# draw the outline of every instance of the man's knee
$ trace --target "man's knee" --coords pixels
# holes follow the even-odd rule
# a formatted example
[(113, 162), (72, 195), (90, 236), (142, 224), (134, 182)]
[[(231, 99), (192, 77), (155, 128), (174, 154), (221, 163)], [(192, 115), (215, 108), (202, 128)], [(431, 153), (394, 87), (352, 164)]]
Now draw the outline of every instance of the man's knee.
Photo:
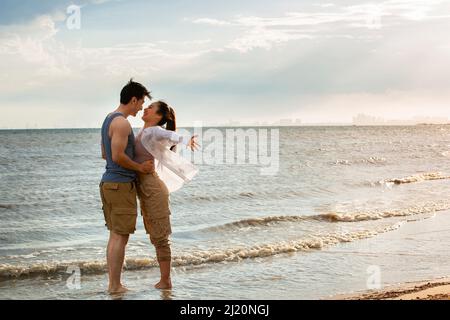
[(125, 245), (127, 244), (129, 239), (129, 235), (124, 235), (116, 233), (112, 231), (110, 233), (110, 240), (118, 244)]

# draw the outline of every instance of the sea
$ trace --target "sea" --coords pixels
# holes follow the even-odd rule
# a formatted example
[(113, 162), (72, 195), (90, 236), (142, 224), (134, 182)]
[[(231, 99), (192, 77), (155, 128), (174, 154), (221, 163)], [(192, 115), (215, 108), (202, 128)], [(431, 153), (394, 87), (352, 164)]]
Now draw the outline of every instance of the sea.
[[(450, 127), (446, 125), (419, 125), (414, 126), (358, 126), (247, 128), (257, 132), (263, 129), (278, 131), (278, 171), (272, 174), (262, 174), (262, 164), (238, 163), (196, 163), (199, 171), (193, 180), (171, 195), (172, 247), (172, 290), (161, 291), (152, 287), (160, 278), (154, 251), (139, 215), (136, 233), (130, 236), (122, 281), (131, 290), (120, 299), (296, 299), (325, 299), (338, 294), (380, 289), (397, 283), (448, 276), (450, 271)], [(109, 235), (104, 222), (98, 185), (106, 165), (100, 155), (100, 129), (56, 129), (52, 130), (0, 130), (0, 299), (115, 299), (108, 294), (105, 251)], [(234, 128), (214, 128), (223, 134)]]

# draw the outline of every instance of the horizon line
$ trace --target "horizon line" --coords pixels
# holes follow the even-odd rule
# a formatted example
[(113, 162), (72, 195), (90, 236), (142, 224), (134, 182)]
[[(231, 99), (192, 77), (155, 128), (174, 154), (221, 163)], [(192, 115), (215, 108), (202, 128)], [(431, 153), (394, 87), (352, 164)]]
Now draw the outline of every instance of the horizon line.
[[(284, 128), (307, 127), (374, 127), (398, 127), (421, 126), (429, 126), (450, 125), (450, 122), (446, 123), (430, 123), (396, 124), (363, 124), (341, 123), (313, 123), (307, 124), (307, 123), (296, 125), (228, 125), (207, 125), (201, 127), (205, 128), (278, 128), (282, 127)], [(0, 131), (22, 131), (45, 130), (101, 130), (101, 127), (48, 127), (46, 128), (0, 128)], [(197, 126), (181, 126), (176, 129), (194, 128)], [(132, 129), (140, 129), (140, 127), (132, 127)]]

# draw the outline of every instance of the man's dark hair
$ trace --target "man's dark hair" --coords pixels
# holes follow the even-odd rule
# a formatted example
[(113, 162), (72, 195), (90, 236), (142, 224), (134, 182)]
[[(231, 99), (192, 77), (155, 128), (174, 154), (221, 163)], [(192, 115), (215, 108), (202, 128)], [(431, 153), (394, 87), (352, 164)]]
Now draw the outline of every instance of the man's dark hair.
[(135, 82), (134, 82), (132, 78), (128, 83), (122, 90), (120, 96), (120, 103), (123, 104), (127, 104), (131, 101), (133, 97), (136, 97), (138, 100), (143, 98), (146, 96), (150, 99), (152, 99), (150, 93), (142, 84)]

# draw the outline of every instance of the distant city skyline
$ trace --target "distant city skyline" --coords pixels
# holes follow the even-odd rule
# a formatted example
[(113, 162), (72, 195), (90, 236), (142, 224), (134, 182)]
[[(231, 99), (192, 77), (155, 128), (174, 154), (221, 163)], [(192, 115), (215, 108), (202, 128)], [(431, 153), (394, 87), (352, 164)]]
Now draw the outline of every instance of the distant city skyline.
[[(273, 121), (236, 121), (230, 120), (222, 122), (196, 122), (192, 124), (186, 124), (178, 126), (180, 127), (192, 127), (200, 125), (204, 127), (272, 127), (295, 126), (328, 126), (332, 125), (341, 126), (404, 126), (426, 124), (432, 124), (437, 125), (446, 124), (450, 124), (450, 119), (447, 117), (429, 117), (415, 116), (408, 119), (386, 119), (382, 117), (378, 117), (365, 114), (359, 114), (354, 116), (352, 122), (304, 122), (300, 119), (280, 119)], [(99, 129), (99, 126), (87, 127), (65, 127), (56, 125), (48, 128), (40, 128), (36, 123), (33, 125), (27, 124), (24, 128), (4, 127), (0, 127), (0, 129), (53, 129), (75, 129), (79, 128), (82, 129), (86, 128)], [(139, 129), (139, 125), (134, 127)]]
[(448, 117), (432, 117), (416, 116), (409, 119), (386, 119), (382, 117), (377, 117), (363, 114), (359, 114), (353, 118), (353, 124), (356, 125), (406, 125), (429, 124), (449, 124), (450, 122)]
[[(432, 0), (384, 0), (376, 2), (353, 0), (337, 2), (310, 0), (259, 0), (215, 2), (200, 0), (196, 2), (140, 0), (2, 0), (0, 7), (0, 128), (45, 128), (100, 127), (106, 114), (118, 106), (120, 90), (131, 77), (147, 86), (156, 100), (163, 99), (176, 109), (179, 126), (190, 126), (197, 122), (224, 124), (229, 122), (269, 124), (280, 120), (280, 125), (305, 125), (323, 123), (352, 124), (353, 118), (359, 114), (408, 122), (412, 116), (450, 118), (450, 76), (450, 1)], [(143, 123), (139, 118), (129, 118), (135, 128)]]

